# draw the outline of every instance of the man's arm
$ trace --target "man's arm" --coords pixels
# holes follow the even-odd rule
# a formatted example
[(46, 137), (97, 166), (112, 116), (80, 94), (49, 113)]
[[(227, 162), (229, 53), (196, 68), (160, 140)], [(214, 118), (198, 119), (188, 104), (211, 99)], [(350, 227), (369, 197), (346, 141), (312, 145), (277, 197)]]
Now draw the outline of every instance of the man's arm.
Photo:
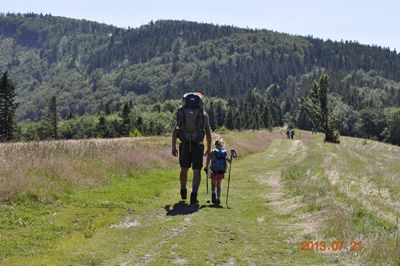
[(207, 156), (206, 163), (206, 168), (209, 168), (211, 160), (211, 159), (213, 152), (212, 153), (211, 151), (210, 156)]
[(206, 148), (205, 157), (206, 155), (208, 159), (209, 158), (211, 151), (211, 141), (212, 143), (211, 131), (209, 121), (209, 117), (207, 113), (205, 113), (205, 132), (206, 136), (207, 150)]
[(178, 133), (179, 128), (177, 124), (174, 128), (173, 132), (172, 133), (172, 140), (171, 151), (173, 156), (177, 157), (178, 155), (178, 151), (176, 147), (176, 142), (178, 134)]

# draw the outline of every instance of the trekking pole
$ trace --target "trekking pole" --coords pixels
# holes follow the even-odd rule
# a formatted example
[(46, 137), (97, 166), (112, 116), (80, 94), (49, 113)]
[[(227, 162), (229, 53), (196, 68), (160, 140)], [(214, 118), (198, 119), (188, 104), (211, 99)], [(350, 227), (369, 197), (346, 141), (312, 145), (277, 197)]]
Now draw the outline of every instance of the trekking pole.
[(210, 203), (209, 194), (209, 188), (208, 181), (210, 177), (211, 173), (211, 168), (209, 167), (207, 168), (206, 179), (206, 197), (207, 203)]
[(231, 150), (230, 163), (229, 169), (228, 182), (227, 190), (226, 201), (226, 205), (229, 209), (228, 203), (229, 191), (230, 181), (231, 173), (231, 169), (233, 158), (237, 158), (237, 154), (235, 150)]

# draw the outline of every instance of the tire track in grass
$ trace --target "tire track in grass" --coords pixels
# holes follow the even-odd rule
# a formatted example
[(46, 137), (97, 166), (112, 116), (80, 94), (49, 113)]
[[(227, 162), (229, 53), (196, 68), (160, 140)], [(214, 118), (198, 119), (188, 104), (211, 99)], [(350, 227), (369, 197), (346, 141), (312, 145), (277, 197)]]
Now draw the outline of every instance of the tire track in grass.
[[(292, 231), (291, 236), (286, 240), (290, 243), (300, 243), (306, 235), (316, 235), (321, 227), (323, 222), (322, 213), (308, 213), (304, 212), (305, 204), (301, 202), (302, 200), (302, 196), (288, 196), (281, 181), (281, 172), (285, 164), (278, 168), (266, 173), (266, 175), (261, 179), (258, 180), (271, 187), (273, 192), (268, 195), (268, 197), (272, 209), (281, 214), (286, 215), (293, 215), (293, 217), (287, 221), (285, 227)], [(305, 158), (308, 149), (301, 140), (293, 140), (287, 152), (281, 150), (280, 153), (284, 154), (283, 158), (279, 158), (282, 162), (286, 162), (286, 164), (302, 162)], [(273, 157), (279, 156), (276, 153)]]
[[(288, 196), (285, 191), (285, 187), (281, 180), (281, 172), (287, 164), (302, 162), (305, 158), (308, 149), (301, 140), (294, 140), (289, 142), (291, 146), (287, 147), (279, 149), (272, 147), (271, 152), (268, 156), (276, 159), (280, 161), (280, 165), (274, 169), (266, 172), (262, 177), (258, 177), (257, 181), (270, 187), (272, 191), (265, 197), (268, 199), (270, 207), (279, 215), (284, 217), (289, 216), (289, 219), (282, 218), (281, 223), (282, 233), (286, 235), (286, 237), (284, 241), (295, 245), (299, 245), (306, 235), (317, 235), (322, 226), (323, 220), (322, 212), (318, 212), (308, 213), (304, 212), (305, 204), (301, 202), (302, 200), (302, 196)], [(315, 253), (321, 258), (324, 258), (323, 254)]]

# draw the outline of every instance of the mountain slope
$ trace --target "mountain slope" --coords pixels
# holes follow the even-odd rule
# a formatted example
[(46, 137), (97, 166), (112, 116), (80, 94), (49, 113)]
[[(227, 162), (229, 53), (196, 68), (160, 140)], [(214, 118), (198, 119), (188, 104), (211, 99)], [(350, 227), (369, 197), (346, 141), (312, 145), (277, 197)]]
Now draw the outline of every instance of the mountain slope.
[[(398, 94), (400, 77), (400, 55), (385, 48), (367, 46), (352, 42), (340, 42), (324, 41), (309, 37), (293, 36), (266, 30), (254, 30), (183, 21), (163, 20), (134, 29), (122, 29), (94, 22), (42, 15), (30, 14), (20, 15), (9, 14), (0, 16), (0, 71), (8, 70), (17, 87), (19, 106), (17, 114), (19, 120), (40, 120), (48, 97), (55, 94), (59, 99), (61, 117), (66, 118), (72, 111), (75, 115), (96, 114), (107, 102), (113, 110), (119, 110), (121, 103), (128, 101), (139, 102), (151, 102), (180, 97), (183, 92), (195, 89), (200, 90), (210, 96), (239, 98), (255, 87), (275, 98), (289, 111), (293, 111), (297, 104), (297, 96), (309, 88), (311, 81), (324, 69), (331, 77), (331, 89), (340, 95), (345, 103), (356, 108), (364, 98), (374, 98), (378, 88), (382, 106), (372, 103), (376, 108), (400, 105), (398, 97), (391, 97), (392, 93)], [(363, 85), (363, 99), (357, 99), (360, 81), (353, 78), (358, 70), (365, 74), (361, 81)], [(382, 81), (377, 87), (367, 82), (369, 76), (378, 78)]]

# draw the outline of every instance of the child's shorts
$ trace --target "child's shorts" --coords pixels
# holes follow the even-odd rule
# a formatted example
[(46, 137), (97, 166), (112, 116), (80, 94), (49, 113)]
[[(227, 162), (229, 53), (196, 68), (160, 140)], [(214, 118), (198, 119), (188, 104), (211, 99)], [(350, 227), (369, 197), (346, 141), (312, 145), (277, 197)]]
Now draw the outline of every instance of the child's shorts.
[(214, 180), (220, 180), (224, 179), (224, 174), (211, 173), (211, 179)]

